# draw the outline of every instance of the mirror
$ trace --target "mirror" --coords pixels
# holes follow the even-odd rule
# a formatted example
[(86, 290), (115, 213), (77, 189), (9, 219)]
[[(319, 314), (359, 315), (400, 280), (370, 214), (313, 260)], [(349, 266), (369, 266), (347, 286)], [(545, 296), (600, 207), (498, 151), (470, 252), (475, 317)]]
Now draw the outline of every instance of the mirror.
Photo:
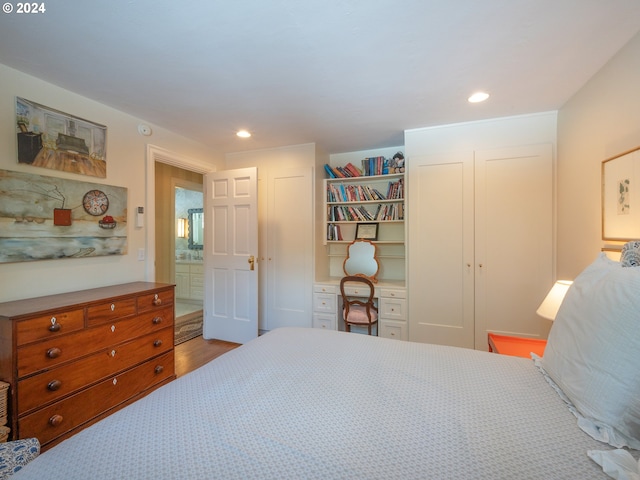
[(344, 261), (343, 268), (345, 275), (353, 275), (366, 277), (374, 283), (377, 283), (377, 276), (379, 269), (379, 263), (377, 257), (377, 246), (368, 240), (357, 239), (347, 246), (347, 256)]
[(204, 216), (202, 208), (197, 208), (195, 209), (188, 209), (188, 249), (197, 250), (203, 250), (203, 244)]

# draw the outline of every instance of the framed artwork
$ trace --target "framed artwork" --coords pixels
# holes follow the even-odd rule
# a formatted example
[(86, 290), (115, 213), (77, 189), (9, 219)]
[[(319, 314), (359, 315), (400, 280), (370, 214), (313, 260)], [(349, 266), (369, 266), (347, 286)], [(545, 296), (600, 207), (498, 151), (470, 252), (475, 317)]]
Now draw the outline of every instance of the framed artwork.
[(106, 178), (106, 136), (107, 130), (105, 126), (58, 111), (23, 98), (16, 97), (17, 153), (19, 163), (97, 177)]
[(0, 170), (0, 263), (9, 263), (42, 260), (127, 254), (127, 188), (4, 170)]
[(355, 239), (377, 240), (378, 230), (378, 223), (358, 223), (356, 228), (356, 232)]
[(640, 239), (640, 146), (634, 149), (603, 161), (601, 173), (602, 181), (602, 240), (624, 241)]

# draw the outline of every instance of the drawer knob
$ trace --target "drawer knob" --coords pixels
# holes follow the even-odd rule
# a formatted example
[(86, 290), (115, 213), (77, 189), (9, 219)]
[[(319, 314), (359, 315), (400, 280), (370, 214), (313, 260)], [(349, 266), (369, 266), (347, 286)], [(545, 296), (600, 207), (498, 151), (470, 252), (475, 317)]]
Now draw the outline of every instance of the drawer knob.
[(47, 350), (46, 355), (49, 358), (53, 359), (58, 358), (61, 354), (61, 349), (57, 348), (58, 347), (54, 347)]
[(158, 325), (158, 324), (162, 323), (162, 317), (158, 316), (153, 318), (152, 322), (154, 325)]
[(159, 298), (158, 294), (155, 294), (153, 302), (153, 305), (158, 306), (162, 304), (162, 302), (161, 298)]
[(163, 372), (164, 368), (162, 365), (157, 365), (154, 370), (155, 374), (159, 374)]
[(55, 391), (59, 390), (62, 385), (62, 383), (61, 381), (56, 379), (51, 381), (47, 384), (47, 389), (50, 391)]
[(114, 311), (115, 309), (115, 304), (111, 304), (110, 309), (111, 307), (111, 311)]
[(49, 424), (52, 426), (59, 426), (63, 421), (63, 416), (56, 414), (57, 415), (53, 415), (49, 420)]
[(111, 356), (114, 357), (115, 357), (116, 353), (115, 349), (114, 351), (113, 349), (110, 353)]
[(156, 339), (153, 344), (155, 348), (156, 347), (160, 347), (162, 344), (163, 343), (162, 340), (158, 339)]
[(51, 320), (51, 324), (48, 329), (49, 329), (50, 332), (57, 332), (60, 330), (61, 326), (57, 321), (56, 317), (52, 317)]

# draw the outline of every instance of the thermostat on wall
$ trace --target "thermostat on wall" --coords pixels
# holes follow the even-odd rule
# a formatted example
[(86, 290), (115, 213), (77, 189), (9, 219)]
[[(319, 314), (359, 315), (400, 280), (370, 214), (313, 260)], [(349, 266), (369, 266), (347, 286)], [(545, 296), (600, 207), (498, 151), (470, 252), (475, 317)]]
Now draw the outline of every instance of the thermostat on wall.
[(141, 207), (137, 207), (136, 213), (136, 217), (135, 224), (136, 222), (136, 227), (140, 228), (144, 226), (144, 207), (139, 206)]

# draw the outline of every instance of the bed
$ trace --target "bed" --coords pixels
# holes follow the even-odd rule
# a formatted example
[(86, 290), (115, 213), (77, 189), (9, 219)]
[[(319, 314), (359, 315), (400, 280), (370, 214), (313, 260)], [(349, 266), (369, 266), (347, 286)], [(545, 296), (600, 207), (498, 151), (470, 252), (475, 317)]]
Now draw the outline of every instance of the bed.
[(580, 421), (581, 413), (550, 376), (543, 359), (510, 357), (481, 351), (399, 341), (351, 333), (301, 328), (282, 328), (270, 332), (210, 362), (44, 452), (15, 475), (15, 479), (202, 479), (206, 478), (317, 479), (597, 479), (608, 478), (592, 452), (632, 452), (634, 462), (638, 451), (594, 438)]

